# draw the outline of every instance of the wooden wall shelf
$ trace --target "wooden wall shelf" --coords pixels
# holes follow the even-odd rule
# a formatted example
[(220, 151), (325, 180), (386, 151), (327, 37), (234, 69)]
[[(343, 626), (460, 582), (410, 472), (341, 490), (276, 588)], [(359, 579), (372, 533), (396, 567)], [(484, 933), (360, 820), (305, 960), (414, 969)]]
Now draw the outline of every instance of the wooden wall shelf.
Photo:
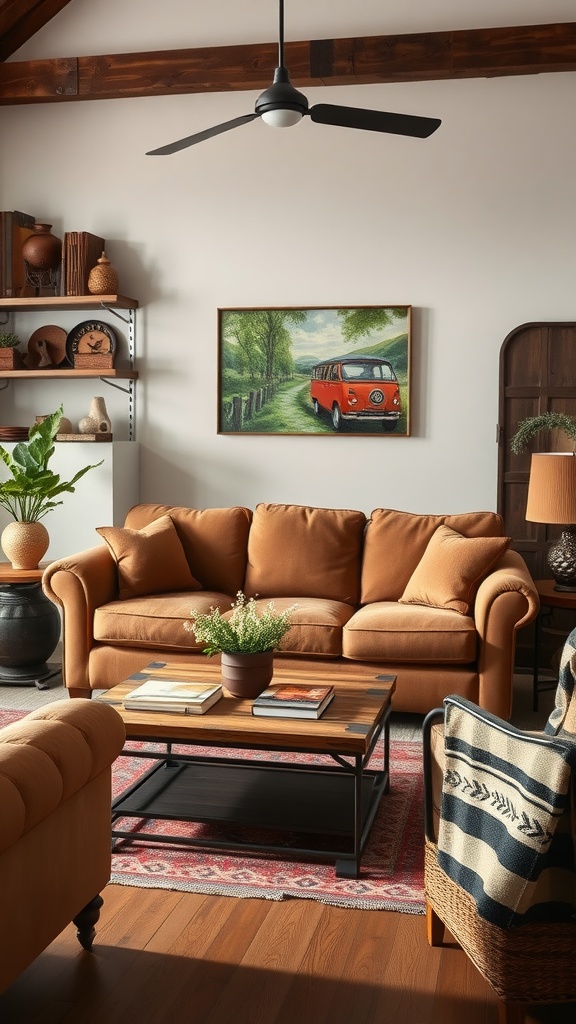
[(63, 379), (100, 378), (138, 380), (138, 371), (127, 369), (79, 369), (71, 367), (67, 369), (63, 368), (29, 370), (25, 369), (15, 370), (0, 370), (0, 379), (50, 379), (59, 378)]
[(13, 311), (71, 310), (77, 309), (98, 310), (105, 306), (110, 306), (115, 308), (132, 309), (138, 308), (139, 304), (137, 300), (121, 295), (99, 295), (77, 296), (70, 295), (66, 296), (18, 297), (0, 297), (0, 310)]

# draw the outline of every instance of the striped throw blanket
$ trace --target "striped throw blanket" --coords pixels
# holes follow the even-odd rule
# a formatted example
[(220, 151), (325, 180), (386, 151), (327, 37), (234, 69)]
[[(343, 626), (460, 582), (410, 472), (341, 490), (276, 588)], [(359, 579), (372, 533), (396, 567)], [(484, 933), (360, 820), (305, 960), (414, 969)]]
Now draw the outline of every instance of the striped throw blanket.
[(564, 645), (561, 655), (558, 682), (555, 698), (555, 706), (545, 726), (545, 734), (570, 738), (576, 740), (576, 628), (569, 635)]
[(567, 920), (576, 912), (576, 884), (571, 799), (571, 772), (576, 763), (576, 743), (563, 739), (523, 733), (460, 697), (445, 698), (445, 763), (438, 844), (438, 863), (448, 876), (473, 897), (480, 917), (505, 929), (536, 920)]

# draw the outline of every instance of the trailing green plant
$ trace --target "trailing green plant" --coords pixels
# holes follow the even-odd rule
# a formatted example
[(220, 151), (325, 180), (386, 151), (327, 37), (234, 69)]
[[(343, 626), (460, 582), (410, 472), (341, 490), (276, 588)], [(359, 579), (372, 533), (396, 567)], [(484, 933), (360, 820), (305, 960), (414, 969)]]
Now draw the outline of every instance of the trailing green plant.
[(269, 602), (260, 612), (253, 597), (248, 599), (240, 590), (236, 596), (236, 602), (232, 604), (232, 614), (226, 613), (226, 619), (217, 608), (212, 607), (207, 614), (192, 610), (190, 620), (184, 623), (185, 629), (193, 632), (197, 641), (207, 644), (203, 652), (210, 656), (223, 652), (228, 654), (245, 653), (259, 653), (279, 648), (283, 638), (290, 628), (292, 615), (298, 605), (294, 604), (282, 612), (277, 612), (273, 602)]
[(89, 465), (78, 471), (71, 480), (63, 481), (60, 476), (49, 469), (48, 464), (55, 450), (54, 443), (63, 413), (63, 405), (57, 411), (49, 415), (40, 423), (36, 423), (30, 428), (28, 441), (17, 443), (11, 453), (0, 445), (0, 458), (11, 472), (11, 478), (0, 483), (0, 505), (18, 522), (37, 522), (51, 510), (64, 502), (53, 500), (60, 494), (74, 492), (76, 482), (90, 470), (102, 464)]
[(538, 416), (529, 417), (521, 421), (516, 432), (509, 443), (513, 453), (518, 454), (524, 451), (533, 437), (540, 432), (558, 429), (563, 430), (573, 442), (576, 451), (576, 420), (568, 414), (551, 412), (547, 412)]
[(16, 334), (12, 333), (0, 332), (0, 348), (14, 348), (18, 346), (20, 338)]

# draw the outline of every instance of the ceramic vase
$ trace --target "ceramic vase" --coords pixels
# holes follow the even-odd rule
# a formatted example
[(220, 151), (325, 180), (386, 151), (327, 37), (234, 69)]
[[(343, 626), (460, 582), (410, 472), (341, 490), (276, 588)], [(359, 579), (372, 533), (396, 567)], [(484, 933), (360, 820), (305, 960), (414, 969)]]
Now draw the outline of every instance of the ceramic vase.
[(221, 653), (221, 669), (222, 683), (227, 692), (233, 696), (245, 699), (253, 699), (265, 690), (272, 680), (274, 652), (272, 650), (258, 653), (239, 653), (235, 654)]
[(79, 432), (82, 434), (99, 433), (111, 433), (112, 429), (111, 421), (107, 412), (105, 402), (103, 397), (92, 397), (90, 409), (87, 417), (82, 418), (79, 423)]
[(55, 271), (60, 267), (62, 244), (61, 240), (51, 233), (52, 225), (36, 223), (33, 228), (33, 233), (24, 242), (22, 246), (22, 257), (33, 271)]
[(88, 279), (88, 291), (92, 294), (117, 294), (118, 288), (118, 274), (116, 270), (112, 265), (107, 257), (104, 251), (101, 256), (97, 261), (96, 266), (91, 269)]
[(14, 569), (36, 569), (49, 546), (49, 535), (47, 530), (41, 522), (28, 522), (12, 521), (3, 530), (0, 539), (0, 545)]

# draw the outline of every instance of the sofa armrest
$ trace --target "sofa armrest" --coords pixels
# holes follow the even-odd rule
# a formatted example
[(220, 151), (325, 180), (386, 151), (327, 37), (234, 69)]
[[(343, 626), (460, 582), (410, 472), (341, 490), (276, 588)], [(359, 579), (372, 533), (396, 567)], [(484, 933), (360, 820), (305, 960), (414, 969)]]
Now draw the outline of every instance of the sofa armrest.
[(45, 706), (0, 731), (0, 800), (3, 809), (0, 830), (0, 854), (51, 814), (62, 804), (103, 772), (108, 771), (123, 747), (125, 736), (125, 727), (121, 717), (111, 706), (85, 700), (70, 701), (66, 699)]
[(479, 696), (478, 703), (482, 708), (503, 719), (509, 720), (512, 710), (512, 688), (514, 668), (516, 631), (536, 619), (539, 608), (539, 600), (537, 590), (524, 560), (519, 553), (508, 550), (497, 563), (493, 570), (480, 586), (476, 598), (474, 613), (479, 645), (478, 654)]
[(71, 691), (85, 691), (87, 697), (91, 695), (88, 671), (89, 652), (94, 645), (93, 630), (94, 613), (97, 607), (118, 597), (118, 580), (116, 564), (107, 545), (103, 544), (55, 561), (45, 569), (42, 580), (43, 591), (62, 610), (63, 646), (63, 656), (62, 671), (64, 684)]

